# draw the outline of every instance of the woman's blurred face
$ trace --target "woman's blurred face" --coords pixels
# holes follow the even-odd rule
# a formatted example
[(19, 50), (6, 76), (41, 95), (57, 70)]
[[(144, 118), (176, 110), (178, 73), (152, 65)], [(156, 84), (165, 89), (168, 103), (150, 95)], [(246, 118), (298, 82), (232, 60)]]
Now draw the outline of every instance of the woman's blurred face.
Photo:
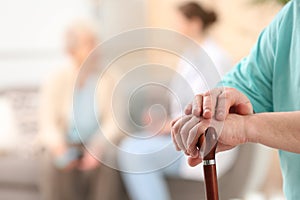
[(185, 35), (190, 36), (190, 23), (188, 19), (180, 12), (177, 12), (175, 16), (175, 21), (174, 19), (175, 25), (175, 29), (179, 32)]
[(201, 22), (197, 19), (189, 19), (182, 14), (181, 12), (177, 12), (175, 18), (175, 29), (179, 32), (185, 35), (193, 38), (198, 36), (202, 33), (201, 28)]
[(83, 63), (95, 46), (95, 39), (90, 33), (83, 30), (77, 30), (75, 31), (69, 32), (67, 35), (67, 41), (68, 39), (67, 45), (68, 51), (71, 55), (72, 57), (75, 61), (77, 63), (80, 65)]

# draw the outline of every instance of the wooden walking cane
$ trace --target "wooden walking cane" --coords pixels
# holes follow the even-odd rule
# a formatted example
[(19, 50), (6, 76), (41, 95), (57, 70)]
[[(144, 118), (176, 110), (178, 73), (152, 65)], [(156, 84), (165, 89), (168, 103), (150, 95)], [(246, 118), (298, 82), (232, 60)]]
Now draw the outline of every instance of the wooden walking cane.
[(217, 144), (217, 134), (214, 128), (210, 127), (206, 130), (206, 131), (204, 135), (202, 135), (199, 139), (198, 146), (200, 149), (203, 144), (204, 146), (203, 150), (204, 150), (203, 166), (205, 183), (206, 191), (206, 199), (209, 200), (217, 200), (219, 199), (218, 192), (218, 185), (216, 169), (216, 165), (215, 156)]

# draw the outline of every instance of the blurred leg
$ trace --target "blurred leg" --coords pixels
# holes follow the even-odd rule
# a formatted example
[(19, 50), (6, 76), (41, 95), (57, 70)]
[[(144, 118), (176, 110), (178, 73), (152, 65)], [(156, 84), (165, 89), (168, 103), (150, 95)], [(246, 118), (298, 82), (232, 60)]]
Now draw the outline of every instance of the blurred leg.
[(123, 199), (123, 198), (119, 196), (119, 191), (121, 187), (121, 180), (117, 170), (111, 168), (104, 165), (101, 165), (99, 168), (89, 172), (89, 191), (88, 198), (85, 199), (88, 200), (116, 200)]
[(53, 159), (47, 151), (43, 156), (41, 166), (42, 167), (41, 172), (40, 186), (41, 196), (41, 200), (83, 200), (82, 196), (84, 188), (82, 186), (81, 181), (81, 176), (79, 171), (74, 170), (67, 172), (62, 171), (57, 169), (53, 164)]
[(156, 172), (151, 172), (153, 173), (141, 174), (129, 174), (125, 173), (122, 175), (128, 192), (132, 200), (154, 200), (152, 199), (159, 200), (168, 200), (172, 199), (170, 197), (168, 188), (166, 184), (162, 173)]
[(52, 163), (52, 159), (49, 153), (48, 152), (44, 152), (42, 155), (41, 160), (41, 165), (40, 173), (41, 171), (40, 178), (40, 182), (39, 187), (41, 195), (41, 199), (44, 200), (50, 200), (57, 199), (59, 200), (59, 197), (57, 191), (55, 194), (54, 183), (58, 181), (56, 177), (58, 176), (55, 173), (54, 167)]
[[(126, 139), (122, 142), (121, 147), (122, 151), (119, 156), (119, 165), (122, 171), (123, 171), (122, 176), (128, 192), (132, 200), (167, 200), (171, 199), (165, 179), (165, 175), (170, 173), (171, 174), (177, 173), (178, 169), (179, 161), (178, 161), (182, 154), (175, 150), (169, 136), (157, 136), (150, 139), (138, 139), (132, 138)], [(174, 166), (170, 164), (175, 163)]]

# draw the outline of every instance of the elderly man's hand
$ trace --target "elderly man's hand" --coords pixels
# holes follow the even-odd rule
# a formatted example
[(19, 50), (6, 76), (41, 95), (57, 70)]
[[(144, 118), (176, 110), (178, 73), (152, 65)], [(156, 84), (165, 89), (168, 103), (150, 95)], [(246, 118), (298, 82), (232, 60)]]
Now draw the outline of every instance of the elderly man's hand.
[[(253, 114), (253, 108), (249, 99), (244, 94), (233, 88), (218, 88), (205, 93), (195, 96), (193, 102), (186, 107), (185, 112), (186, 115), (176, 119), (171, 122), (172, 130), (172, 138), (177, 150), (181, 150), (185, 152), (186, 155), (190, 156), (189, 163), (192, 166), (199, 164), (202, 160), (199, 153), (200, 149), (196, 146), (201, 135), (204, 134), (208, 127), (214, 127), (219, 135), (218, 140), (217, 152), (228, 150), (240, 144), (247, 142), (247, 135), (245, 125), (245, 115)], [(234, 113), (236, 114), (229, 114)]]
[(172, 125), (172, 137), (175, 144), (177, 150), (181, 150), (185, 152), (186, 155), (190, 156), (188, 161), (191, 166), (195, 166), (201, 163), (202, 159), (200, 155), (200, 150), (197, 146), (198, 141), (201, 135), (204, 134), (208, 127), (214, 127), (218, 134), (218, 141), (217, 152), (228, 150), (236, 146), (248, 142), (246, 128), (246, 124), (245, 124), (247, 116), (243, 116), (235, 114), (229, 114), (225, 121), (219, 121), (210, 119), (206, 119), (202, 117), (196, 117), (192, 115), (187, 115), (180, 118)]
[(188, 104), (185, 110), (185, 114), (189, 115), (192, 114), (197, 117), (203, 116), (206, 119), (211, 119), (214, 115), (217, 120), (225, 120), (229, 113), (234, 113), (242, 115), (253, 114), (253, 108), (251, 103), (249, 99), (243, 94), (237, 90), (233, 88), (217, 88), (207, 92), (203, 94), (196, 95), (192, 103)]

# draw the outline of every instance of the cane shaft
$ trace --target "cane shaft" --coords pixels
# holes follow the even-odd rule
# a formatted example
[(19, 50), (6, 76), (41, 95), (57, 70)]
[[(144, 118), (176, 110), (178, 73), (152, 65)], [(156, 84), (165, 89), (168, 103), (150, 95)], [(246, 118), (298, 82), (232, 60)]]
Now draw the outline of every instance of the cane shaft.
[(218, 194), (218, 184), (217, 180), (216, 165), (214, 164), (212, 165), (205, 165), (203, 166), (204, 172), (205, 183), (206, 191), (206, 199), (209, 200), (217, 200), (219, 199)]
[(215, 156), (217, 144), (217, 134), (214, 128), (210, 127), (206, 130), (205, 134), (201, 135), (198, 142), (198, 146), (199, 150), (204, 144), (204, 150), (203, 167), (205, 184), (206, 192), (206, 199), (209, 200), (219, 200), (218, 189), (218, 183), (216, 169), (216, 163)]

